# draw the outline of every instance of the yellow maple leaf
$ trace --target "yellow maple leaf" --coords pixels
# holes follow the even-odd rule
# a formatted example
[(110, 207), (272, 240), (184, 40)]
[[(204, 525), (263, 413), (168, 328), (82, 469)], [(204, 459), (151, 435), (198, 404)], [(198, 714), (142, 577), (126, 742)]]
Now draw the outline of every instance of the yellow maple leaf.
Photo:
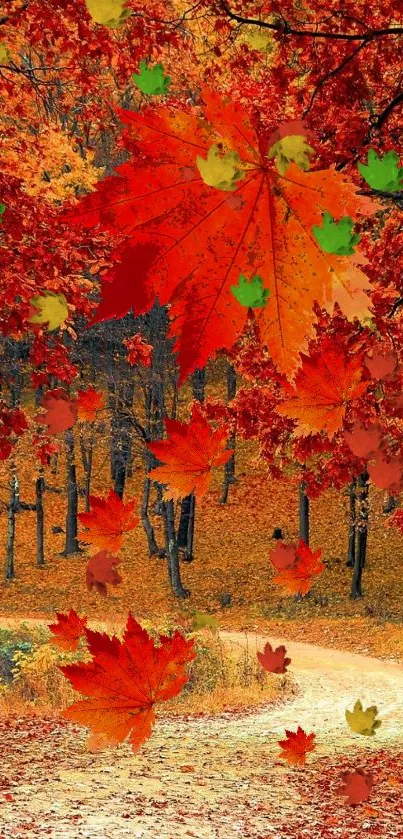
[(269, 159), (275, 158), (275, 164), (278, 171), (281, 175), (284, 175), (290, 163), (294, 162), (301, 170), (305, 170), (309, 169), (309, 154), (314, 154), (315, 150), (309, 145), (305, 136), (299, 135), (291, 135), (280, 138), (270, 149), (268, 155)]
[(203, 181), (208, 185), (226, 191), (234, 190), (237, 185), (237, 181), (243, 177), (243, 173), (240, 167), (241, 162), (237, 151), (226, 152), (222, 158), (220, 155), (220, 150), (218, 145), (214, 145), (209, 149), (206, 160), (198, 155), (196, 159), (196, 164)]
[(251, 26), (245, 34), (244, 38), (249, 47), (257, 51), (267, 52), (273, 48), (273, 39), (271, 34), (267, 29)]
[(89, 13), (95, 23), (113, 28), (117, 28), (123, 25), (125, 21), (131, 14), (131, 10), (125, 7), (126, 0), (86, 0), (86, 5)]
[(357, 700), (351, 713), (348, 709), (345, 712), (346, 719), (350, 728), (355, 732), (364, 735), (371, 736), (375, 734), (375, 730), (381, 726), (381, 720), (375, 720), (378, 712), (376, 706), (370, 706), (364, 711), (361, 701)]
[(47, 324), (48, 331), (52, 331), (60, 327), (68, 315), (68, 308), (66, 299), (63, 294), (58, 294), (47, 290), (43, 295), (37, 295), (30, 299), (30, 304), (39, 311), (28, 318), (30, 323)]
[(0, 42), (0, 64), (6, 64), (9, 62), (10, 58), (10, 52), (4, 42)]

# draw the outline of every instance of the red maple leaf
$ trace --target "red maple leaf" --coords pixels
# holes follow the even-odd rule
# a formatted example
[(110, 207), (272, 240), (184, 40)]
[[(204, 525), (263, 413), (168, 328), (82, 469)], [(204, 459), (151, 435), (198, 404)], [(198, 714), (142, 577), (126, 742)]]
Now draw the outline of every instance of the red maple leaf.
[(79, 536), (82, 541), (96, 546), (107, 551), (118, 551), (122, 544), (124, 534), (134, 529), (139, 521), (139, 517), (133, 514), (137, 501), (133, 499), (125, 504), (113, 490), (110, 490), (107, 499), (90, 495), (90, 504), (92, 508), (90, 512), (78, 514), (77, 518), (88, 529)]
[(49, 628), (55, 637), (51, 638), (50, 642), (65, 650), (70, 650), (72, 651), (77, 650), (80, 638), (84, 636), (88, 618), (80, 618), (73, 608), (68, 614), (56, 613), (57, 623), (48, 625)]
[(398, 359), (396, 354), (394, 351), (382, 352), (379, 347), (375, 347), (371, 352), (371, 354), (366, 354), (364, 361), (365, 365), (369, 371), (372, 378), (377, 380), (392, 381), (395, 377), (397, 370)]
[(273, 550), (272, 550), (269, 558), (274, 567), (278, 570), (294, 567), (297, 559), (296, 546), (294, 543), (286, 544), (279, 541)]
[(66, 430), (74, 425), (77, 415), (77, 401), (70, 398), (67, 392), (62, 387), (47, 391), (42, 397), (40, 404), (46, 410), (46, 414), (37, 414), (35, 418), (39, 424), (48, 426), (48, 433), (52, 434), (56, 434)]
[(351, 804), (349, 805), (357, 804), (369, 798), (372, 787), (374, 782), (371, 774), (366, 774), (362, 769), (358, 769), (353, 772), (343, 772), (341, 777), (344, 785), (337, 790), (338, 795), (346, 796), (346, 803)]
[(291, 663), (291, 659), (285, 657), (286, 649), (284, 645), (281, 645), (274, 650), (268, 641), (265, 645), (263, 653), (257, 651), (257, 657), (261, 665), (266, 671), (279, 674), (286, 672), (287, 666)]
[(371, 480), (378, 488), (386, 490), (392, 493), (400, 490), (402, 486), (403, 470), (403, 460), (399, 457), (392, 459), (385, 456), (381, 456), (376, 459), (375, 463), (370, 463), (367, 468)]
[(119, 584), (122, 580), (115, 566), (121, 562), (120, 558), (109, 554), (104, 550), (99, 552), (90, 558), (87, 564), (86, 573), (86, 580), (87, 588), (90, 592), (94, 586), (101, 596), (107, 596), (107, 591), (106, 584), (115, 585)]
[(368, 429), (360, 422), (356, 421), (351, 432), (344, 431), (345, 439), (350, 449), (355, 456), (362, 458), (368, 458), (380, 450), (383, 437), (383, 432), (381, 427), (376, 424), (371, 425)]
[(325, 566), (321, 561), (322, 550), (320, 548), (314, 553), (308, 545), (301, 539), (299, 542), (296, 553), (296, 561), (293, 567), (283, 569), (273, 579), (273, 583), (282, 587), (286, 594), (295, 594), (300, 593), (304, 596), (311, 588), (313, 581), (313, 577), (321, 573)]
[[(322, 212), (329, 211), (334, 217), (368, 215), (381, 208), (373, 201), (357, 194), (355, 185), (333, 167), (323, 171), (303, 172), (292, 162), (283, 176), (268, 158), (268, 139), (257, 123), (239, 103), (224, 101), (217, 93), (202, 87), (204, 119), (170, 106), (133, 112), (119, 108), (116, 113), (125, 125), (133, 159), (116, 168), (118, 176), (107, 178), (73, 210), (63, 215), (65, 221), (89, 228), (99, 224), (104, 230), (127, 233), (128, 241), (119, 266), (104, 279), (101, 302), (93, 322), (122, 316), (132, 308), (136, 315), (148, 310), (158, 294), (160, 304), (169, 306), (182, 380), (197, 367), (201, 368), (221, 348), (230, 349), (246, 323), (248, 309), (237, 302), (230, 288), (238, 284), (240, 274), (259, 274), (272, 294), (257, 316), (262, 340), (281, 371), (291, 378), (300, 364), (299, 351), (305, 351), (316, 320), (313, 308), (315, 302), (328, 306), (348, 298), (348, 317), (360, 313), (351, 305), (357, 294), (362, 308), (363, 291), (370, 283), (357, 265), (367, 261), (358, 251), (349, 257), (324, 252), (312, 235), (312, 225), (322, 224)], [(206, 160), (210, 149), (219, 142), (224, 153), (237, 151), (243, 176), (234, 186), (232, 194), (205, 183), (197, 168), (197, 156)]]
[(104, 407), (104, 396), (102, 392), (98, 391), (91, 386), (90, 386), (85, 390), (79, 390), (77, 396), (77, 415), (79, 420), (86, 421), (94, 421), (96, 418), (97, 412)]
[(331, 439), (342, 426), (348, 402), (362, 395), (370, 383), (361, 381), (363, 368), (360, 355), (349, 358), (345, 350), (336, 345), (329, 337), (323, 340), (321, 349), (310, 356), (303, 356), (303, 365), (296, 378), (294, 387), (287, 386), (289, 397), (274, 408), (276, 412), (297, 422), (294, 434), (300, 437), (324, 431)]
[(159, 635), (159, 647), (129, 612), (123, 640), (86, 629), (85, 633), (93, 662), (62, 666), (60, 669), (76, 690), (88, 698), (74, 703), (63, 712), (63, 716), (91, 729), (93, 733), (88, 742), (89, 749), (97, 749), (122, 742), (129, 736), (132, 748), (135, 753), (150, 736), (155, 722), (154, 704), (170, 699), (178, 694), (188, 679), (184, 666), (196, 657), (193, 639), (188, 640), (176, 630), (172, 637)]
[(312, 733), (307, 735), (299, 725), (297, 731), (293, 732), (285, 730), (287, 740), (278, 741), (282, 749), (280, 758), (284, 759), (289, 763), (295, 765), (304, 765), (306, 761), (306, 757), (307, 753), (313, 751), (317, 745), (313, 743), (316, 734)]
[(173, 420), (165, 419), (166, 430), (170, 439), (147, 444), (152, 453), (166, 465), (155, 467), (149, 474), (150, 478), (168, 486), (164, 494), (165, 499), (175, 499), (182, 498), (193, 492), (200, 499), (205, 495), (209, 488), (212, 476), (212, 468), (226, 463), (234, 452), (225, 448), (227, 437), (227, 430), (225, 426), (213, 431), (208, 422), (202, 415), (199, 405), (195, 402), (192, 408), (191, 421), (187, 424)]

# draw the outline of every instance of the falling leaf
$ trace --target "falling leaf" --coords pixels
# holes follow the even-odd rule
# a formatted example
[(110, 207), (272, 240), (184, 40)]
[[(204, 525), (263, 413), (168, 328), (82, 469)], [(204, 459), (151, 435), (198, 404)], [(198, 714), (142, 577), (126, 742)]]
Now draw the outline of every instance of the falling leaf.
[[(350, 257), (323, 253), (312, 235), (312, 224), (319, 224), (325, 209), (337, 218), (344, 213), (355, 220), (358, 214), (365, 216), (382, 209), (380, 203), (358, 194), (356, 185), (334, 167), (319, 171), (303, 172), (291, 161), (285, 178), (267, 160), (268, 143), (244, 107), (202, 86), (203, 114), (186, 113), (173, 104), (144, 113), (119, 109), (115, 112), (123, 122), (128, 140), (135, 139), (136, 149), (144, 153), (144, 162), (139, 167), (137, 154), (117, 168), (115, 174), (97, 185), (96, 191), (82, 198), (77, 206), (62, 214), (63, 221), (89, 229), (99, 224), (102, 230), (127, 234), (128, 244), (102, 286), (102, 299), (92, 322), (123, 316), (132, 309), (137, 316), (151, 309), (157, 295), (161, 305), (170, 304), (170, 337), (174, 337), (181, 382), (196, 368), (201, 368), (221, 349), (230, 349), (246, 324), (249, 310), (237, 303), (231, 290), (241, 272), (270, 278), (271, 294), (266, 306), (256, 311), (260, 337), (281, 373), (292, 379), (301, 363), (300, 354), (307, 351), (317, 318), (315, 303), (332, 302), (333, 288), (341, 288), (350, 311), (353, 307), (349, 284), (359, 291), (362, 310), (369, 279), (351, 260), (358, 263), (358, 253)], [(197, 153), (206, 166), (210, 146), (219, 144), (239, 154), (239, 166), (232, 164), (224, 175), (229, 187), (235, 184), (231, 204), (228, 195), (208, 186), (201, 176), (184, 177), (182, 169), (194, 167)], [(234, 182), (234, 174), (242, 168), (243, 178)]]
[(377, 455), (375, 463), (370, 463), (367, 467), (368, 473), (371, 480), (379, 489), (388, 490), (390, 493), (397, 492), (401, 489), (403, 476), (403, 461), (401, 457), (396, 457), (392, 459), (385, 457), (382, 452)]
[(192, 616), (192, 631), (196, 631), (203, 628), (207, 627), (211, 628), (214, 633), (218, 630), (218, 620), (211, 615), (199, 611), (195, 611)]
[(275, 409), (278, 414), (298, 421), (294, 434), (300, 437), (324, 431), (331, 439), (342, 426), (348, 402), (362, 395), (368, 387), (368, 382), (361, 382), (363, 368), (359, 354), (349, 358), (345, 350), (329, 340), (320, 351), (309, 356), (303, 356), (303, 365), (296, 378), (294, 388), (289, 388), (290, 395), (285, 401), (278, 404)]
[(132, 13), (131, 9), (125, 7), (126, 0), (85, 0), (88, 11), (94, 22), (98, 24), (113, 28), (118, 28), (122, 26), (127, 19)]
[(75, 689), (88, 698), (74, 703), (63, 712), (64, 717), (91, 729), (93, 733), (88, 742), (88, 747), (100, 749), (123, 742), (128, 736), (134, 753), (150, 737), (155, 721), (154, 705), (178, 695), (188, 678), (184, 666), (196, 657), (193, 639), (188, 640), (176, 630), (172, 637), (159, 635), (159, 647), (129, 612), (126, 628), (121, 642), (115, 635), (111, 639), (107, 634), (85, 630), (89, 651), (92, 657), (92, 662), (59, 667)]
[(270, 149), (268, 153), (269, 159), (274, 158), (277, 170), (283, 176), (285, 175), (291, 162), (295, 163), (299, 169), (304, 170), (309, 169), (309, 154), (315, 154), (315, 150), (309, 145), (305, 136), (293, 135), (289, 136), (284, 136), (275, 143)]
[(10, 57), (11, 57), (9, 49), (7, 47), (4, 42), (0, 42), (0, 64), (6, 64), (10, 61)]
[(87, 530), (78, 537), (84, 542), (94, 545), (100, 549), (113, 552), (119, 550), (122, 544), (124, 534), (129, 532), (135, 528), (140, 518), (132, 513), (137, 503), (135, 498), (126, 503), (111, 489), (106, 499), (91, 495), (89, 499), (92, 510), (86, 513), (80, 513), (77, 517)]
[(89, 592), (94, 587), (101, 596), (105, 597), (107, 594), (106, 584), (115, 585), (121, 583), (122, 579), (116, 569), (115, 566), (121, 562), (120, 558), (109, 554), (106, 550), (99, 552), (90, 558), (87, 564), (86, 573), (86, 584)]
[(237, 151), (232, 151), (220, 156), (220, 149), (218, 145), (214, 145), (209, 149), (206, 160), (197, 154), (196, 161), (196, 165), (205, 184), (226, 191), (236, 189), (237, 183), (244, 175), (240, 168), (240, 159)]
[(377, 424), (373, 424), (367, 429), (361, 422), (356, 421), (351, 432), (344, 431), (345, 439), (350, 449), (355, 456), (362, 458), (367, 458), (379, 451), (383, 437), (383, 432), (381, 427)]
[(76, 400), (70, 398), (67, 392), (62, 387), (47, 391), (41, 398), (40, 403), (45, 410), (45, 414), (37, 414), (35, 418), (39, 424), (48, 426), (48, 433), (55, 434), (62, 432), (73, 426), (76, 420), (77, 412), (77, 404)]
[(332, 217), (331, 213), (325, 212), (322, 217), (323, 221), (322, 228), (314, 224), (312, 228), (313, 233), (320, 246), (325, 252), (342, 255), (350, 255), (354, 253), (354, 245), (358, 243), (360, 239), (359, 234), (353, 234), (352, 229), (354, 224), (352, 220), (349, 216), (344, 216), (337, 223)]
[(2, 223), (2, 217), (4, 213), (6, 210), (6, 205), (2, 203), (0, 203), (0, 223)]
[(364, 711), (361, 701), (357, 700), (351, 713), (347, 708), (345, 715), (349, 726), (353, 731), (362, 735), (372, 736), (375, 734), (375, 730), (381, 726), (382, 722), (375, 719), (378, 712), (376, 706), (370, 706)]
[(310, 589), (313, 583), (313, 577), (318, 575), (324, 570), (325, 566), (321, 561), (322, 552), (320, 548), (314, 553), (308, 545), (301, 539), (296, 552), (296, 562), (294, 566), (290, 568), (284, 568), (273, 579), (274, 584), (282, 587), (286, 594), (300, 594), (304, 596)]
[(304, 765), (306, 762), (306, 757), (307, 753), (313, 751), (316, 746), (313, 742), (315, 735), (314, 733), (307, 735), (299, 725), (296, 732), (292, 732), (285, 729), (286, 739), (278, 742), (282, 749), (280, 758), (284, 759), (289, 763), (295, 765)]
[(68, 316), (68, 310), (67, 301), (64, 295), (55, 293), (47, 290), (44, 294), (35, 296), (30, 299), (30, 305), (39, 311), (31, 315), (28, 319), (29, 323), (47, 324), (47, 330), (52, 331), (59, 328)]
[(227, 440), (227, 430), (225, 426), (213, 431), (207, 421), (203, 416), (197, 403), (193, 403), (191, 421), (187, 424), (175, 420), (165, 419), (165, 427), (170, 439), (146, 444), (150, 450), (164, 465), (158, 466), (149, 472), (149, 477), (153, 480), (169, 485), (163, 495), (165, 500), (182, 498), (193, 492), (200, 500), (207, 492), (211, 482), (213, 467), (225, 464), (230, 458), (233, 451), (225, 448)]
[(284, 645), (279, 646), (274, 650), (268, 641), (265, 645), (263, 653), (257, 651), (257, 657), (261, 665), (266, 671), (279, 674), (287, 672), (287, 666), (291, 663), (291, 659), (285, 657), (286, 653), (286, 649)]
[(399, 166), (399, 157), (395, 151), (390, 151), (380, 157), (374, 149), (370, 149), (368, 153), (368, 165), (358, 163), (358, 168), (360, 173), (364, 179), (372, 189), (384, 192), (393, 192), (401, 190), (403, 186), (403, 166)]
[(252, 308), (262, 307), (266, 305), (267, 299), (270, 294), (270, 290), (264, 287), (262, 278), (258, 275), (254, 276), (248, 281), (246, 277), (241, 273), (239, 276), (239, 281), (237, 286), (231, 286), (232, 293), (241, 304)]
[(286, 544), (279, 541), (273, 550), (272, 550), (269, 559), (277, 570), (282, 570), (288, 568), (294, 567), (297, 560), (296, 548), (296, 544)]
[(341, 777), (343, 782), (343, 786), (337, 790), (338, 794), (346, 797), (346, 803), (351, 805), (360, 803), (369, 797), (373, 784), (373, 778), (371, 774), (366, 774), (362, 769), (358, 769), (353, 772), (344, 772)]
[(79, 420), (84, 421), (94, 421), (96, 418), (97, 412), (101, 410), (104, 406), (104, 396), (102, 392), (95, 389), (90, 385), (86, 390), (79, 390), (77, 394), (77, 415)]
[(57, 623), (48, 625), (48, 627), (55, 636), (50, 639), (50, 643), (59, 646), (61, 649), (75, 651), (78, 647), (80, 638), (84, 636), (88, 618), (80, 618), (74, 609), (70, 609), (70, 613), (66, 614), (56, 612)]
[(136, 85), (144, 94), (153, 95), (163, 95), (167, 93), (172, 78), (164, 75), (164, 70), (163, 65), (159, 63), (150, 68), (145, 61), (140, 61), (139, 70), (138, 74), (133, 73), (132, 78)]
[(385, 353), (381, 352), (380, 348), (376, 347), (372, 351), (372, 355), (366, 354), (364, 358), (364, 363), (370, 373), (371, 377), (377, 380), (392, 381), (395, 377), (397, 370), (398, 359), (396, 354), (393, 350)]

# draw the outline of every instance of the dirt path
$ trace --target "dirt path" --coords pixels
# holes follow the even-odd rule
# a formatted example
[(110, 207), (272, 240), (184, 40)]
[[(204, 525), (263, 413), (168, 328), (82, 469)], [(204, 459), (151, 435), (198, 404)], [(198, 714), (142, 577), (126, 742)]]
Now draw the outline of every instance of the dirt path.
[[(284, 643), (292, 660), (289, 670), (300, 692), (288, 702), (246, 714), (194, 719), (172, 718), (158, 722), (152, 737), (137, 756), (126, 745), (94, 756), (84, 751), (85, 730), (49, 721), (39, 732), (36, 723), (23, 723), (16, 728), (2, 727), (1, 737), (4, 774), (0, 786), (0, 839), (47, 836), (57, 839), (119, 839), (127, 836), (136, 839), (247, 839), (326, 837), (341, 839), (371, 834), (382, 837), (403, 837), (403, 784), (396, 777), (398, 760), (403, 774), (403, 665), (271, 637), (271, 643)], [(371, 795), (370, 807), (348, 807), (341, 797), (333, 797), (343, 769), (367, 768), (378, 765), (377, 783)], [(293, 730), (300, 724), (307, 733), (315, 731), (317, 747), (304, 768), (290, 767), (278, 760), (278, 740), (284, 737), (285, 728)], [(363, 737), (350, 731), (343, 715), (359, 697), (365, 707), (376, 703), (382, 724), (373, 737)], [(246, 644), (245, 634), (221, 631), (223, 642)], [(262, 649), (266, 637), (248, 636), (249, 650)]]

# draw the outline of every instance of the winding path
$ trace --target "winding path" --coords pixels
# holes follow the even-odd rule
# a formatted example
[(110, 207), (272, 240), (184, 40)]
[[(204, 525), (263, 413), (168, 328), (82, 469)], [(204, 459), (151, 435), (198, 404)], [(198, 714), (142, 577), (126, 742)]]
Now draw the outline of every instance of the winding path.
[[(24, 728), (7, 730), (1, 735), (3, 764), (6, 768), (0, 790), (12, 796), (0, 804), (0, 839), (22, 839), (49, 836), (55, 839), (189, 839), (256, 839), (322, 837), (361, 837), (367, 835), (403, 838), (403, 785), (394, 793), (393, 815), (381, 811), (375, 825), (361, 820), (356, 809), (344, 805), (345, 824), (333, 823), (325, 804), (312, 807), (309, 792), (301, 793), (300, 778), (315, 784), (317, 767), (324, 759), (337, 770), (346, 754), (354, 762), (354, 754), (391, 749), (403, 763), (403, 665), (273, 637), (249, 635), (249, 650), (262, 649), (265, 641), (285, 645), (292, 661), (289, 670), (299, 691), (286, 702), (242, 715), (223, 714), (218, 717), (158, 719), (152, 737), (137, 756), (126, 745), (94, 755), (83, 751), (84, 730), (55, 723), (35, 739), (24, 735)], [(280, 762), (278, 740), (284, 738), (285, 728), (295, 730), (298, 725), (316, 733), (316, 747), (302, 770)], [(382, 724), (373, 738), (352, 733), (345, 722), (345, 708), (352, 708), (358, 697), (365, 707), (376, 703)], [(246, 645), (245, 633), (219, 632), (223, 642)]]

